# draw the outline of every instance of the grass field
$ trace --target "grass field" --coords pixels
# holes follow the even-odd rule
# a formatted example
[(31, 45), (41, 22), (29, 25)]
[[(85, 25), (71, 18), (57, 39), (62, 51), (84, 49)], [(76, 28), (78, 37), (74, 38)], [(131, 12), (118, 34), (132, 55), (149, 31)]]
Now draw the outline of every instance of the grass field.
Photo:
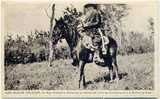
[[(16, 65), (8, 66), (5, 67), (5, 89), (8, 90), (40, 90), (71, 90), (78, 89), (78, 80), (79, 76), (78, 74), (79, 70), (77, 67), (73, 67), (71, 64), (71, 60), (57, 60), (52, 63), (54, 67), (49, 67), (47, 66), (47, 62), (34, 63), (30, 64), (20, 64)], [(94, 63), (88, 64), (86, 65), (85, 70), (86, 79), (87, 83), (87, 88), (85, 89), (104, 90), (153, 90), (154, 88), (154, 57), (153, 53), (148, 53), (146, 54), (135, 54), (127, 56), (118, 56), (118, 62), (120, 74), (121, 79), (120, 79), (118, 83), (109, 83), (108, 80), (108, 74), (109, 72), (107, 67), (103, 67), (95, 65)]]

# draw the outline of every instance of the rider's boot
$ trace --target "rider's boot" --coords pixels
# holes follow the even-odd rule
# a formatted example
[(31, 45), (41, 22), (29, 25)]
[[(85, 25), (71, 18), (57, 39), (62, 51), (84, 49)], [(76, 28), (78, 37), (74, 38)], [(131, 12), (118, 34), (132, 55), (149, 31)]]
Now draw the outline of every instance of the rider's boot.
[(89, 53), (89, 61), (92, 62), (93, 60), (93, 54), (91, 53)]

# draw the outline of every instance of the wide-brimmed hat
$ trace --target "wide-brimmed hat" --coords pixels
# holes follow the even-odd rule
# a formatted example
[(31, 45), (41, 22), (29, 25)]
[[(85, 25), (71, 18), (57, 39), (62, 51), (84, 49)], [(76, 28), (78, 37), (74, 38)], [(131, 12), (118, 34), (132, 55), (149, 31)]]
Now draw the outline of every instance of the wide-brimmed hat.
[(83, 8), (94, 7), (92, 8), (97, 9), (97, 4), (87, 4), (83, 6), (85, 7)]

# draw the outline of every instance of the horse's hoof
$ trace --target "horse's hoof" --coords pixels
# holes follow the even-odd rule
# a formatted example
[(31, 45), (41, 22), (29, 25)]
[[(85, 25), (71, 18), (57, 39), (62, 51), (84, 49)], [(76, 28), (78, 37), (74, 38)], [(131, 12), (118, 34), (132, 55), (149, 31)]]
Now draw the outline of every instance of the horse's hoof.
[(87, 85), (85, 84), (83, 84), (83, 89), (86, 89), (87, 87)]
[(50, 64), (49, 67), (52, 67), (52, 64)]
[(119, 78), (115, 78), (115, 81), (119, 81)]
[(77, 66), (77, 63), (73, 62), (72, 64), (73, 66)]
[(78, 87), (79, 86), (78, 88), (80, 89), (81, 87), (79, 83)]
[(119, 78), (115, 78), (114, 82), (115, 81), (117, 84), (119, 82)]
[(113, 83), (115, 81), (111, 80), (110, 79), (109, 83)]

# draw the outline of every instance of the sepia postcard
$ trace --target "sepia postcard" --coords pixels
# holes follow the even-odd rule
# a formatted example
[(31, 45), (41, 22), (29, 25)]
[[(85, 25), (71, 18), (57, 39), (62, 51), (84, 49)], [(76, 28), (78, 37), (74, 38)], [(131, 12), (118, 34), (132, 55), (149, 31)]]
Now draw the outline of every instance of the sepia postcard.
[(156, 99), (159, 95), (160, 87), (158, 84), (158, 79), (160, 75), (158, 72), (159, 58), (159, 43), (158, 7), (160, 4), (157, 0), (136, 0), (134, 1), (128, 0), (61, 0), (3, 0), (1, 2), (1, 73), (1, 93), (3, 99), (27, 99), (30, 97), (37, 99), (41, 97), (49, 97), (47, 99), (113, 99)]

